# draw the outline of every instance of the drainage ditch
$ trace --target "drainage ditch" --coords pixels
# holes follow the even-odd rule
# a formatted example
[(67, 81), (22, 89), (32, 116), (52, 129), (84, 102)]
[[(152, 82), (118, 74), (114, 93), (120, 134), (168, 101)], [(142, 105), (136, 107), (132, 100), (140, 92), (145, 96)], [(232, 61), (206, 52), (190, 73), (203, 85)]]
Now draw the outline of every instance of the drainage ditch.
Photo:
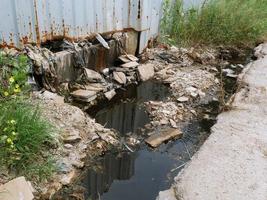
[[(199, 105), (197, 116), (192, 120), (179, 124), (184, 134), (182, 139), (162, 144), (158, 149), (152, 149), (145, 145), (143, 141), (147, 132), (152, 131), (146, 128), (151, 119), (146, 111), (144, 103), (150, 101), (164, 101), (170, 98), (171, 93), (166, 85), (153, 81), (149, 81), (138, 85), (131, 85), (124, 89), (119, 89), (116, 96), (109, 102), (105, 101), (100, 102), (95, 106), (86, 111), (99, 123), (103, 125), (107, 128), (113, 129), (120, 135), (122, 143), (127, 136), (134, 136), (141, 143), (132, 148), (114, 152), (110, 152), (94, 161), (89, 161), (89, 167), (84, 170), (80, 177), (74, 185), (64, 189), (56, 195), (55, 199), (65, 199), (116, 200), (120, 199), (135, 200), (148, 200), (156, 199), (158, 192), (170, 188), (176, 175), (198, 150), (210, 134), (210, 129), (216, 122), (216, 117), (220, 111), (220, 102), (216, 100), (210, 102), (204, 105)], [(226, 100), (234, 93), (237, 87), (236, 78), (230, 77), (224, 74), (222, 78), (224, 89), (227, 95), (225, 96)], [(232, 70), (238, 75), (242, 70), (237, 68)]]

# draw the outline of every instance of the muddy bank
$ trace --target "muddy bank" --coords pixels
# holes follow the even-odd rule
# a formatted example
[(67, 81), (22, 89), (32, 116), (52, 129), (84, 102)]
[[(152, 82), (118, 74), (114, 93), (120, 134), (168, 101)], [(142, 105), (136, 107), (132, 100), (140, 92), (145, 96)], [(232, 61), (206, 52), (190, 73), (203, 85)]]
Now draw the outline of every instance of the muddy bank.
[(179, 175), (175, 178), (175, 182), (171, 190), (160, 193), (159, 199), (207, 199), (257, 199), (261, 200), (267, 198), (267, 185), (266, 180), (261, 177), (266, 177), (266, 148), (267, 140), (265, 132), (267, 122), (265, 121), (266, 94), (265, 90), (266, 86), (266, 62), (265, 45), (256, 48), (256, 55), (258, 60), (247, 65), (244, 71), (239, 77), (239, 89), (233, 100), (230, 111), (220, 114), (217, 123), (212, 129), (211, 135), (191, 161)]

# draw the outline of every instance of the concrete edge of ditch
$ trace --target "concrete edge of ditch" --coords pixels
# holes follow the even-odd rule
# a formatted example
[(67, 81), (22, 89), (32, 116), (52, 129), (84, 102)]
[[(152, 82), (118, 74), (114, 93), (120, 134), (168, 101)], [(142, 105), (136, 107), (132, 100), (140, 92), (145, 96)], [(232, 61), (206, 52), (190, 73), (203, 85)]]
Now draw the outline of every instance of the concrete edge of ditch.
[(267, 121), (266, 117), (267, 111), (266, 107), (267, 103), (267, 93), (266, 89), (267, 83), (267, 56), (266, 54), (267, 48), (265, 43), (255, 49), (258, 60), (248, 64), (246, 68), (239, 77), (239, 91), (233, 96), (232, 107), (230, 111), (222, 113), (218, 116), (218, 122), (213, 126), (211, 135), (197, 153), (193, 157), (192, 159), (175, 179), (175, 182), (170, 190), (160, 192), (157, 200), (175, 200), (173, 199), (186, 200), (243, 199), (241, 200), (252, 199), (262, 200), (267, 198), (267, 179), (262, 179), (267, 176), (267, 134), (266, 136)]

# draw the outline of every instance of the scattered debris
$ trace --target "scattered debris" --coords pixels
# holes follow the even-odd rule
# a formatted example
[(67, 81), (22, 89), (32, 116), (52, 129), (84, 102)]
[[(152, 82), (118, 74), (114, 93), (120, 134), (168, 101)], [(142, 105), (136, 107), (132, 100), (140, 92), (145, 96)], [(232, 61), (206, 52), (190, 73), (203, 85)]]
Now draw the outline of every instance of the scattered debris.
[(122, 72), (113, 72), (113, 74), (114, 80), (118, 82), (118, 83), (123, 85), (126, 84), (127, 80), (125, 74)]
[(96, 38), (106, 49), (110, 49), (109, 45), (108, 44), (102, 36), (98, 33), (96, 34)]
[(135, 68), (140, 64), (136, 62), (131, 61), (133, 62), (129, 62), (121, 65), (121, 67), (126, 68)]
[(79, 89), (81, 90), (77, 90), (71, 93), (72, 96), (77, 100), (84, 102), (89, 102), (97, 98), (97, 92), (88, 90), (83, 90)]
[(107, 99), (110, 100), (116, 95), (116, 92), (114, 88), (113, 90), (111, 90), (108, 92), (107, 92), (104, 94)]
[(189, 101), (189, 98), (184, 96), (180, 97), (177, 99), (179, 102), (185, 102)]
[(175, 129), (171, 128), (171, 129), (166, 130), (159, 133), (154, 134), (145, 140), (146, 143), (152, 147), (155, 148), (162, 144), (164, 142), (168, 141), (172, 139), (177, 139), (182, 137), (183, 135), (183, 134), (179, 129)]
[(138, 66), (138, 73), (140, 77), (140, 78), (142, 81), (146, 81), (152, 78), (153, 78), (155, 73), (153, 64), (145, 64), (147, 65), (142, 65)]
[(86, 68), (84, 68), (84, 70), (85, 76), (87, 81), (91, 83), (99, 82), (103, 82), (103, 77), (97, 72), (93, 70)]
[(138, 58), (132, 55), (126, 54), (128, 55), (123, 55), (119, 57), (119, 61), (120, 60), (124, 63), (134, 62), (138, 62), (140, 60)]

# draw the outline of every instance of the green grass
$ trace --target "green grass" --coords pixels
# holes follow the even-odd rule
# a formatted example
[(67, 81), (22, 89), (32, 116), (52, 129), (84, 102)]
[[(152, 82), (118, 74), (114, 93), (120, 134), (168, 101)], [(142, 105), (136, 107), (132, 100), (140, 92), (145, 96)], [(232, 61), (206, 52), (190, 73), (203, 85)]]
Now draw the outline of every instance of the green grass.
[(53, 144), (53, 129), (49, 123), (41, 117), (40, 109), (31, 105), (24, 100), (10, 99), (9, 101), (0, 101), (0, 114), (1, 112), (0, 121), (0, 166), (5, 167), (12, 173), (18, 175), (22, 175), (35, 180), (40, 181), (46, 177), (48, 177), (53, 173), (54, 169), (53, 163), (49, 155), (49, 150)]
[(165, 0), (164, 15), (161, 28), (164, 41), (172, 44), (176, 44), (184, 46), (201, 45), (223, 45), (246, 46), (254, 45), (266, 36), (267, 30), (267, 0), (207, 0), (204, 4), (197, 8), (193, 7), (187, 10), (183, 9), (183, 4), (181, 0), (176, 0), (174, 5), (170, 6), (170, 0)]

